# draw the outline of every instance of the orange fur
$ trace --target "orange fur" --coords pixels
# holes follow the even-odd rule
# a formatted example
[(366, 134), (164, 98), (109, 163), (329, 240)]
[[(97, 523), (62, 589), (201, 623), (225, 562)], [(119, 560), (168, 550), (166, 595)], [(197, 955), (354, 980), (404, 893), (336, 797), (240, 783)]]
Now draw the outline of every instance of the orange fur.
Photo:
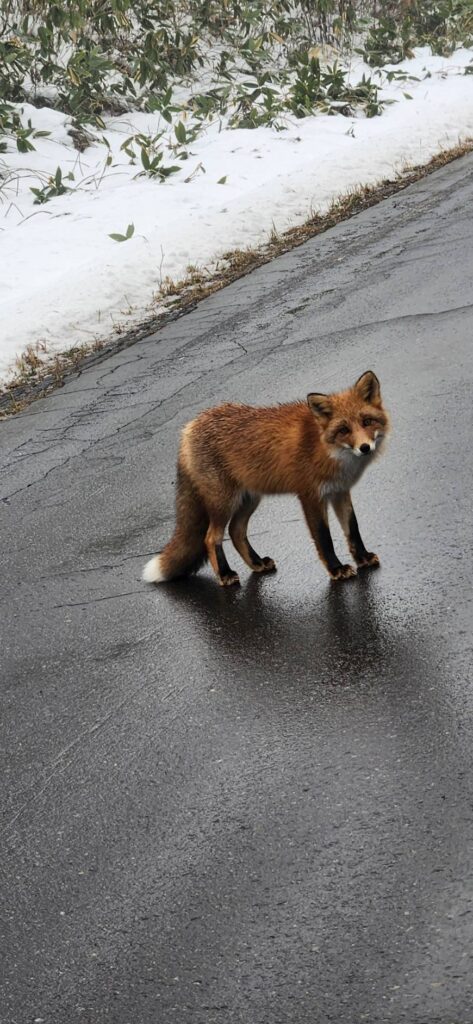
[[(258, 408), (230, 403), (206, 410), (184, 428), (178, 457), (177, 522), (174, 535), (160, 556), (148, 563), (145, 578), (161, 580), (193, 572), (208, 556), (221, 584), (238, 582), (238, 577), (228, 568), (222, 547), (224, 528), (230, 521), (230, 535), (236, 548), (254, 571), (268, 571), (275, 567), (271, 559), (260, 559), (250, 546), (246, 534), (247, 521), (263, 495), (289, 493), (298, 495), (319, 553), (333, 579), (346, 578), (355, 572), (348, 566), (342, 566), (334, 554), (328, 529), (327, 506), (333, 504), (358, 564), (378, 564), (376, 557), (364, 549), (353, 512), (349, 491), (378, 451), (382, 439), (389, 428), (388, 416), (383, 408), (378, 379), (368, 370), (351, 389), (329, 395), (309, 394), (306, 402), (300, 401), (279, 406)], [(369, 446), (369, 454), (361, 454)]]

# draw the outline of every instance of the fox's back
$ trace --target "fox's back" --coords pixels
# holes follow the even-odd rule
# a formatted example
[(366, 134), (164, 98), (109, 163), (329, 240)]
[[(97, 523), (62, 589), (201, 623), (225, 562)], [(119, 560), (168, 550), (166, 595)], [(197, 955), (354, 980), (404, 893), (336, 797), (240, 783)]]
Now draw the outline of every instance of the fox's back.
[(313, 417), (303, 401), (271, 407), (255, 407), (233, 403), (226, 403), (203, 412), (184, 428), (181, 445), (181, 456), (193, 478), (204, 478), (209, 473), (225, 474), (246, 489), (258, 492), (273, 493), (297, 489), (296, 475), (300, 471), (305, 451), (316, 448), (317, 430)]

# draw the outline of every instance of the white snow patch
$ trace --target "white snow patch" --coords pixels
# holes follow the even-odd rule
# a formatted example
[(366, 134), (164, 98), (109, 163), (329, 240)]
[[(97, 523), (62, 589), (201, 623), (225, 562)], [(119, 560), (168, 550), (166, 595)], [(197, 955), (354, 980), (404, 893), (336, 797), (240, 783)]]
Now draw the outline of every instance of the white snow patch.
[[(124, 328), (143, 318), (162, 280), (168, 276), (175, 280), (185, 278), (188, 265), (209, 266), (230, 249), (258, 245), (267, 240), (273, 228), (280, 232), (305, 220), (312, 211), (324, 212), (335, 198), (360, 185), (373, 185), (409, 164), (424, 164), (439, 151), (473, 135), (473, 75), (464, 75), (464, 69), (473, 59), (473, 51), (459, 50), (450, 58), (433, 57), (428, 50), (417, 50), (415, 58), (395, 67), (420, 80), (385, 84), (381, 96), (397, 100), (378, 117), (316, 116), (287, 121), (288, 129), (222, 130), (215, 123), (190, 148), (192, 154), (164, 184), (137, 175), (142, 165), (131, 166), (119, 146), (137, 130), (153, 135), (162, 126), (159, 115), (136, 113), (108, 119), (105, 134), (113, 154), (112, 165), (106, 167), (107, 148), (102, 142), (79, 154), (67, 133), (71, 120), (56, 111), (24, 106), (24, 118), (30, 117), (35, 128), (52, 132), (49, 138), (36, 140), (36, 151), (23, 156), (13, 150), (2, 157), (12, 176), (2, 183), (0, 214), (0, 376), (6, 381), (16, 356), (30, 344), (45, 342), (49, 353), (110, 336), (117, 325)], [(30, 188), (40, 186), (60, 166), (64, 174), (74, 171), (73, 191), (36, 207)], [(133, 238), (120, 244), (109, 238), (111, 232), (124, 233), (131, 222), (135, 227)], [(352, 81), (374, 71), (358, 64), (351, 71)], [(202, 163), (191, 182), (184, 181)], [(177, 163), (170, 153), (165, 163)], [(217, 184), (226, 175), (226, 184)]]

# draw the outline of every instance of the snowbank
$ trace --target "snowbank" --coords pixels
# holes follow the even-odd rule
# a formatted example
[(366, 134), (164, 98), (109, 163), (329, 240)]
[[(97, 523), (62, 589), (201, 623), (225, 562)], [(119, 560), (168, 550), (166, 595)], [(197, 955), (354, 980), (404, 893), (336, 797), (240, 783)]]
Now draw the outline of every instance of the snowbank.
[[(361, 184), (374, 184), (407, 164), (425, 163), (441, 149), (473, 136), (473, 76), (463, 72), (473, 59), (472, 51), (459, 50), (450, 58), (435, 57), (421, 49), (413, 59), (395, 67), (420, 80), (384, 84), (382, 97), (397, 100), (373, 119), (317, 116), (287, 121), (288, 129), (222, 130), (215, 124), (190, 147), (191, 155), (179, 172), (164, 183), (142, 177), (119, 146), (137, 130), (153, 135), (159, 128), (159, 115), (135, 114), (108, 119), (105, 135), (111, 147), (112, 162), (106, 166), (107, 148), (102, 142), (78, 154), (67, 131), (70, 120), (52, 109), (23, 108), (36, 129), (49, 129), (51, 136), (36, 141), (36, 151), (28, 154), (9, 153), (4, 157), (13, 175), (3, 185), (0, 215), (0, 375), (6, 380), (16, 356), (30, 343), (44, 342), (50, 353), (109, 336), (117, 325), (126, 326), (143, 319), (163, 278), (183, 279), (189, 265), (207, 266), (228, 250), (265, 242), (274, 226), (278, 232), (304, 221), (310, 212), (326, 210), (334, 198)], [(60, 166), (63, 173), (74, 172), (74, 191), (34, 207), (30, 186), (36, 187)], [(135, 224), (133, 238), (120, 244), (108, 236), (116, 231), (124, 234), (129, 223)], [(358, 65), (355, 78), (364, 70)]]

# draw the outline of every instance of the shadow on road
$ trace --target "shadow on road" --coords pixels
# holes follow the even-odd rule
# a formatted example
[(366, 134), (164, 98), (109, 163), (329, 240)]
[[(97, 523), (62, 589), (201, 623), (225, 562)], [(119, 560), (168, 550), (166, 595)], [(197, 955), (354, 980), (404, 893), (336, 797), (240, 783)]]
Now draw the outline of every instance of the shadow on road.
[[(430, 680), (431, 669), (419, 655), (426, 650), (425, 628), (407, 602), (383, 601), (377, 577), (373, 574), (360, 575), (357, 580), (344, 585), (330, 584), (314, 589), (313, 601), (307, 601), (307, 591), (303, 587), (304, 603), (294, 602), (294, 592), (282, 594), (274, 584), (275, 578), (252, 575), (242, 589), (230, 591), (219, 587), (211, 578), (199, 577), (166, 585), (166, 597), (199, 622), (199, 633), (213, 649), (221, 652), (226, 668), (231, 655), (231, 675), (237, 685), (242, 670), (251, 678), (252, 673), (269, 672), (276, 689), (287, 682), (289, 665), (292, 679), (334, 686), (355, 685), (366, 679), (411, 682), (414, 678)], [(429, 638), (428, 649), (433, 650), (433, 638)]]

